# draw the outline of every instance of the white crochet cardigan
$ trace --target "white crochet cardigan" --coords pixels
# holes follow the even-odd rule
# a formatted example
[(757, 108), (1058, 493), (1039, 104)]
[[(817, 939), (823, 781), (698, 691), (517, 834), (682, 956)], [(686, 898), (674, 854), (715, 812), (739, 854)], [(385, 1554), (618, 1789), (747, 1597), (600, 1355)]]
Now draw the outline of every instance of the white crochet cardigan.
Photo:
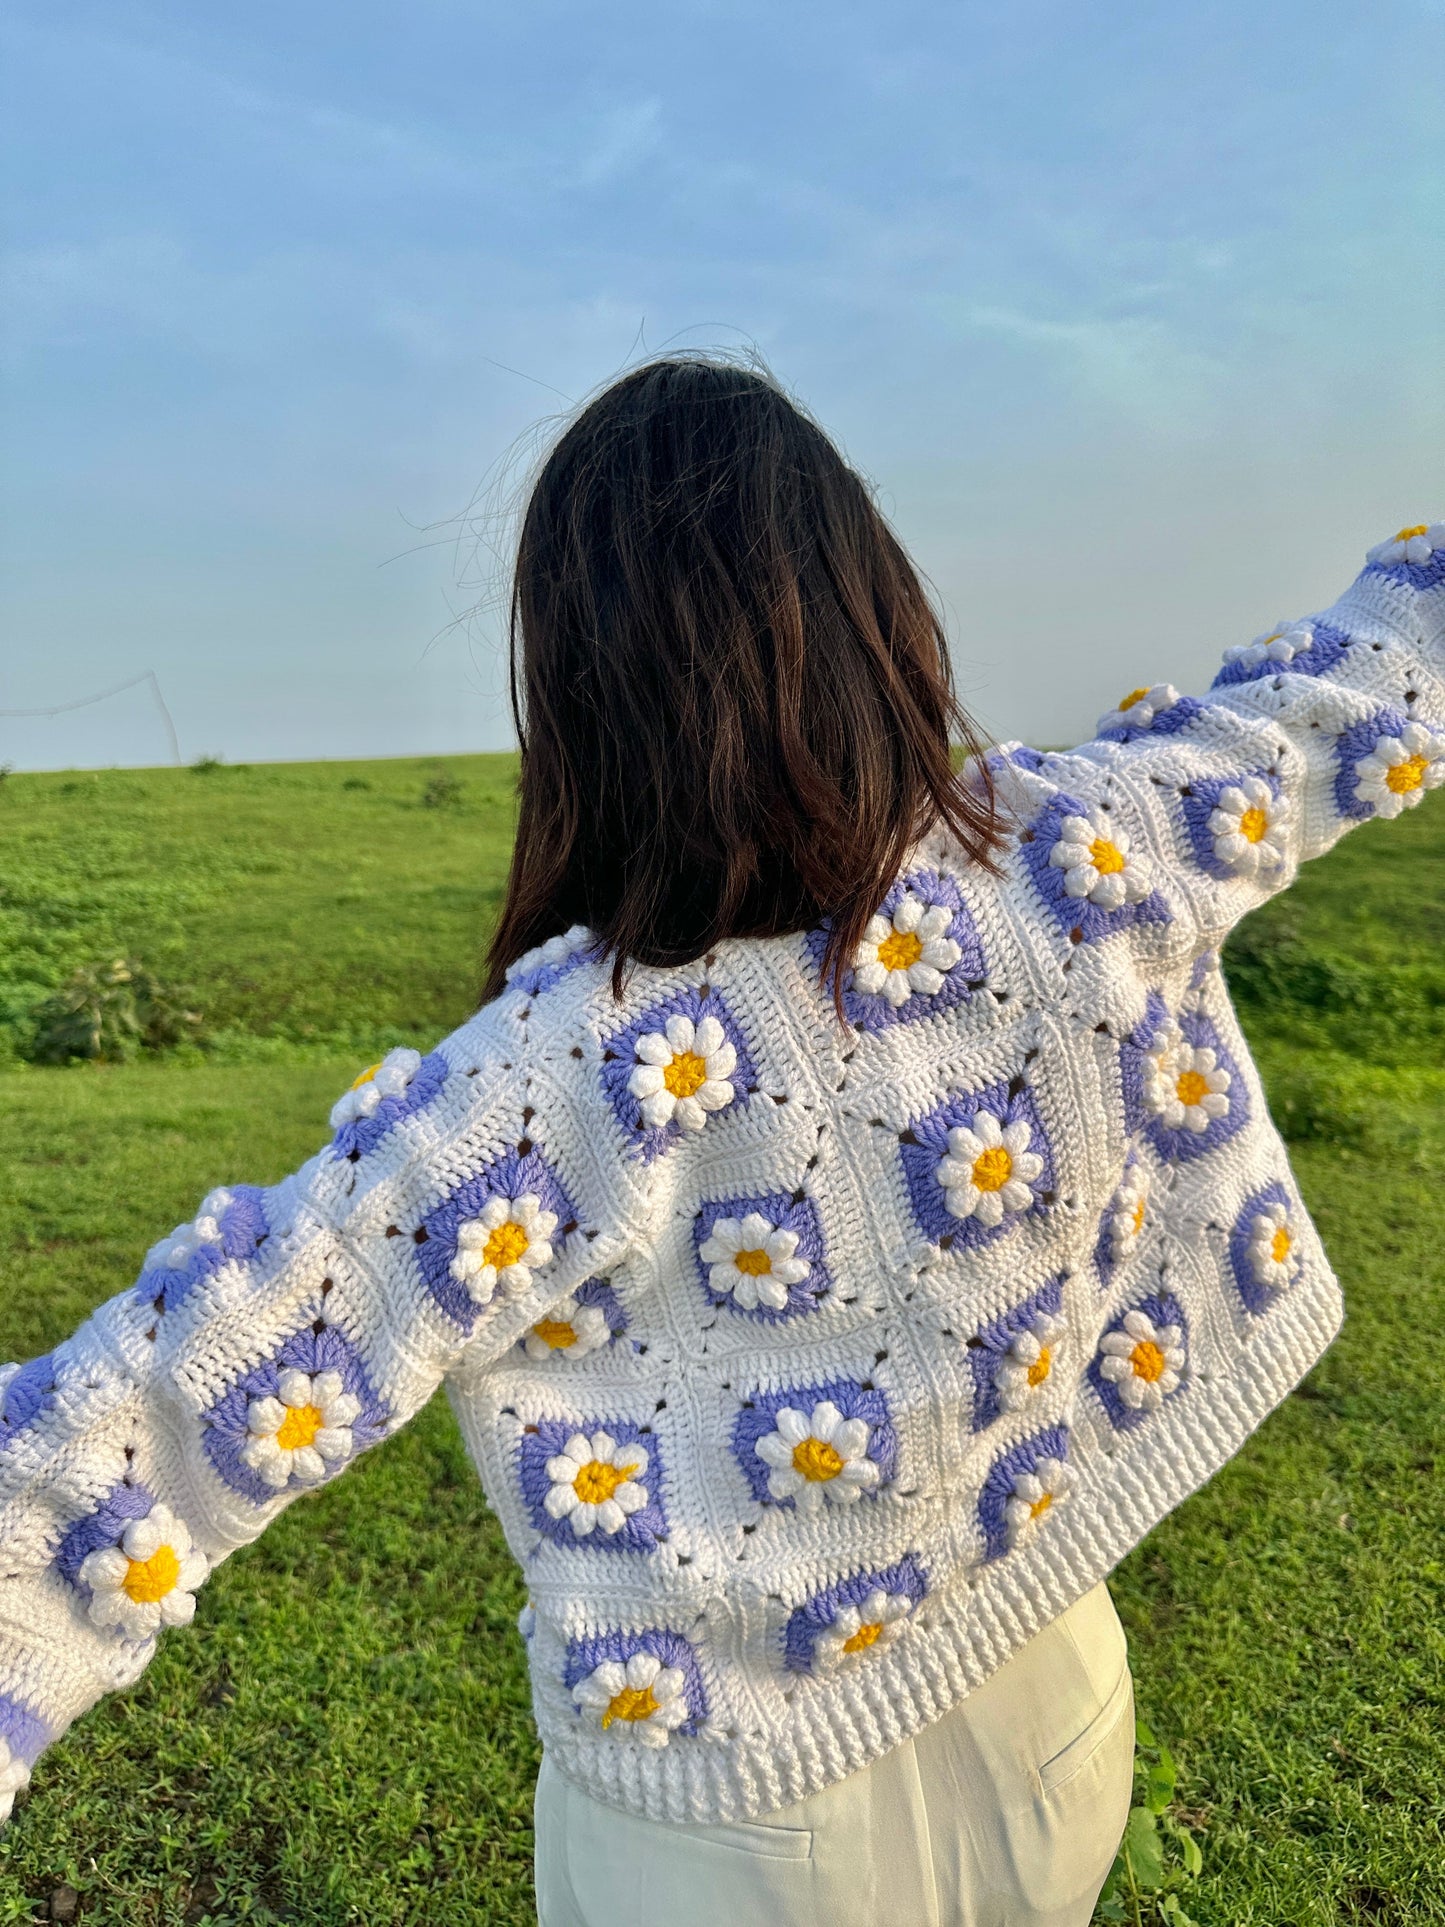
[(139, 1676), (162, 1629), (188, 1621), (209, 1568), (423, 1406), (442, 1381), (531, 1594), (524, 1620), (539, 1730), (561, 1770), (600, 1799), (667, 1820), (720, 1820), (778, 1808), (861, 1767), (945, 1712), (1104, 1574), (1232, 1453), (1326, 1347), (1342, 1316), (1338, 1287), (1300, 1200), (1217, 968), (1217, 946), (1239, 918), (1358, 820), (1399, 814), (1445, 775), (1445, 524), (1383, 543), (1340, 603), (1234, 652), (1204, 701), (1160, 685), (1127, 698), (1079, 751), (994, 757), (1013, 832), (1000, 880), (968, 867), (942, 839), (920, 843), (874, 919), (851, 972), (844, 1030), (817, 978), (821, 933), (732, 942), (684, 969), (636, 969), (619, 1004), (580, 931), (522, 961), (508, 991), (430, 1053), (395, 1052), (337, 1105), (332, 1143), (280, 1186), (213, 1191), (195, 1220), (150, 1252), (140, 1278), (48, 1357), (0, 1375), (0, 1807), (41, 1749), (102, 1694)]

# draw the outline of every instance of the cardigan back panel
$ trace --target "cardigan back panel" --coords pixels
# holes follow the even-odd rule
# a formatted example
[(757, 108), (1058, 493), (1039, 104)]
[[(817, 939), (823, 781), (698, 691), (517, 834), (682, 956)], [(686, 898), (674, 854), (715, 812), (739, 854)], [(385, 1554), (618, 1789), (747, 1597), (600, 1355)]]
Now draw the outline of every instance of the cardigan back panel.
[(1074, 753), (1003, 749), (991, 759), (1011, 832), (1001, 878), (971, 868), (943, 837), (917, 844), (851, 962), (842, 1027), (818, 978), (823, 932), (729, 943), (685, 969), (634, 969), (620, 1003), (580, 930), (517, 965), (507, 992), (427, 1055), (395, 1051), (337, 1104), (328, 1147), (278, 1187), (225, 1186), (148, 1255), (138, 1280), (48, 1356), (0, 1376), (0, 1807), (43, 1747), (103, 1693), (137, 1678), (164, 1627), (186, 1623), (210, 1567), (416, 1412), (442, 1382), (528, 1586), (527, 1637), (538, 1728), (561, 1770), (600, 1799), (667, 1821), (717, 1821), (776, 1809), (857, 1770), (944, 1713), (1112, 1567), (1237, 1448), (1326, 1348), (1342, 1316), (1339, 1290), (1299, 1195), (1221, 979), (1217, 948), (1237, 920), (1357, 821), (1400, 814), (1445, 775), (1445, 525), (1394, 537), (1336, 606), (1234, 652), (1202, 701), (1163, 686), (1136, 692)]

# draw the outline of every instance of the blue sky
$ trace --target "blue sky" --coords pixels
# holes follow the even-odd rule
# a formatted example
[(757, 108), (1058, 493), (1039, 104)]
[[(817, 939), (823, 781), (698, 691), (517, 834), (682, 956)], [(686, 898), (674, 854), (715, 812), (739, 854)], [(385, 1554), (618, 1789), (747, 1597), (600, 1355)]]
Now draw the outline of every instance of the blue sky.
[[(11, 0), (0, 29), (5, 157), (0, 488), (0, 708), (56, 704), (154, 668), (176, 719), (183, 752), (240, 760), (454, 751), (509, 743), (494, 617), (509, 510), (537, 447), (538, 423), (648, 349), (754, 343), (866, 472), (948, 608), (964, 696), (994, 733), (1056, 742), (1085, 732), (1122, 689), (1158, 678), (1199, 684), (1224, 645), (1329, 601), (1382, 534), (1445, 511), (1445, 101), (1440, 86), (1445, 0), (1296, 5), (853, 4), (510, 4), (131, 4)], [(0, 759), (28, 767), (164, 761), (169, 748), (148, 694), (140, 690), (52, 722), (0, 719)]]

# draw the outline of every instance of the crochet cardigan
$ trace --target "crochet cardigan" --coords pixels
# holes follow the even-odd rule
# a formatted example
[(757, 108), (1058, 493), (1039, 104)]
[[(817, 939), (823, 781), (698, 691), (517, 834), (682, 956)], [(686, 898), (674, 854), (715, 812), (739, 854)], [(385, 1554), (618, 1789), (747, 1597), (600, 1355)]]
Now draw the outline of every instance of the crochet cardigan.
[(1234, 650), (1202, 701), (1163, 685), (1134, 692), (1071, 754), (1004, 747), (992, 759), (1011, 833), (1000, 878), (985, 874), (937, 835), (917, 844), (851, 960), (842, 1026), (818, 977), (823, 932), (727, 942), (689, 967), (635, 969), (619, 1002), (584, 930), (557, 938), (513, 968), (508, 990), (428, 1054), (396, 1050), (337, 1104), (330, 1144), (279, 1186), (221, 1188), (147, 1256), (140, 1277), (49, 1356), (0, 1373), (0, 1806), (38, 1753), (101, 1694), (137, 1679), (164, 1628), (189, 1621), (210, 1568), (417, 1411), (442, 1382), (531, 1595), (524, 1617), (538, 1727), (560, 1770), (601, 1800), (669, 1821), (724, 1820), (779, 1808), (862, 1767), (960, 1702), (1231, 1455), (1328, 1345), (1342, 1315), (1339, 1289), (1300, 1198), (1217, 968), (1218, 945), (1241, 917), (1356, 822), (1397, 815), (1445, 776), (1445, 523), (1381, 543), (1340, 603)]

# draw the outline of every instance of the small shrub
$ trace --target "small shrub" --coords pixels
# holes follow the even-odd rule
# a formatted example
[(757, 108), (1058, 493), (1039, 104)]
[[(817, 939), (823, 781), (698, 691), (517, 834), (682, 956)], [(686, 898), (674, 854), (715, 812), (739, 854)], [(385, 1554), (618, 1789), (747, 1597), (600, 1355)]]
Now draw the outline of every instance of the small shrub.
[(25, 1054), (34, 1063), (63, 1064), (78, 1060), (120, 1063), (140, 1049), (159, 1051), (197, 1037), (201, 1022), (199, 1014), (185, 1008), (180, 997), (134, 960), (118, 959), (77, 969), (65, 983), (31, 1012), (31, 1034)]
[(192, 772), (201, 775), (211, 774), (224, 766), (224, 758), (219, 754), (203, 753), (195, 758), (190, 766)]
[(14, 767), (12, 763), (6, 762), (0, 764), (0, 785), (13, 773)]
[(431, 809), (455, 808), (462, 802), (463, 786), (454, 774), (443, 768), (437, 770), (428, 780), (421, 798), (422, 806)]
[(355, 776), (351, 776), (344, 779), (341, 786), (344, 791), (367, 791), (371, 790), (371, 785), (367, 779)]

